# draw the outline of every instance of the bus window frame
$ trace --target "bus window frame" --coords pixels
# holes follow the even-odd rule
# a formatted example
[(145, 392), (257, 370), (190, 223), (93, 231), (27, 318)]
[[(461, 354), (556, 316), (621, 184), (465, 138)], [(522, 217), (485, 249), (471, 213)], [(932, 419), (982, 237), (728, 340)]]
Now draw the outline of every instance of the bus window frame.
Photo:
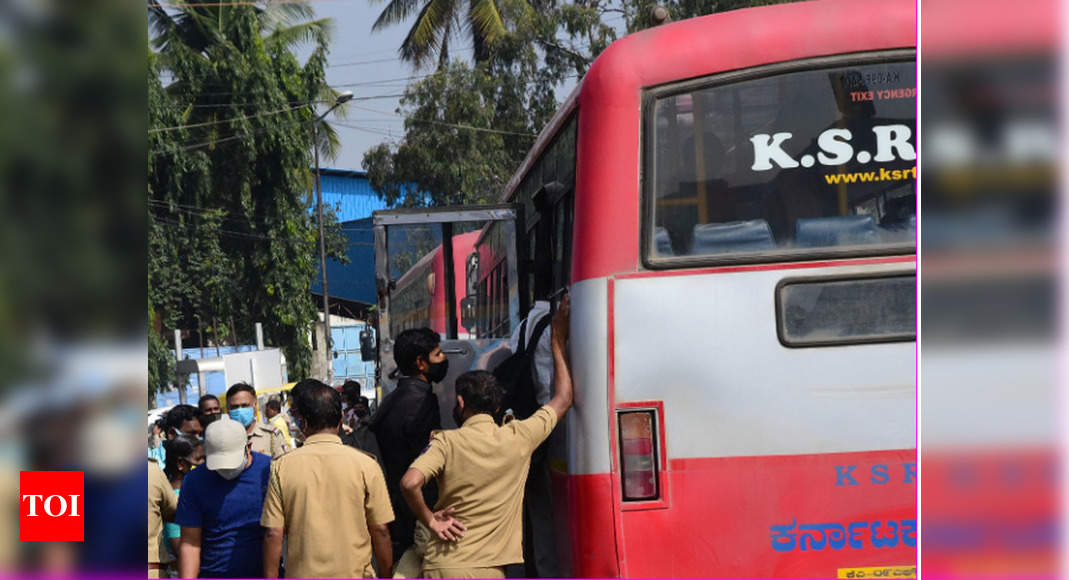
[(916, 48), (900, 48), (884, 50), (813, 57), (730, 71), (643, 88), (640, 130), (639, 174), (640, 234), (639, 247), (641, 265), (648, 270), (671, 270), (710, 266), (808, 261), (826, 259), (916, 254), (916, 243), (880, 244), (804, 249), (791, 248), (731, 254), (715, 254), (691, 256), (654, 257), (652, 242), (656, 204), (655, 180), (651, 178), (655, 168), (646, 166), (647, 161), (655, 161), (654, 154), (656, 143), (654, 106), (658, 100), (676, 95), (784, 74), (841, 67), (910, 62), (917, 66)]
[(849, 281), (864, 281), (895, 278), (913, 278), (915, 289), (917, 282), (917, 272), (914, 268), (910, 270), (898, 270), (865, 274), (851, 274), (824, 276), (800, 276), (784, 278), (778, 281), (773, 291), (773, 300), (775, 312), (775, 322), (777, 339), (783, 347), (793, 349), (801, 349), (827, 347), (908, 342), (915, 342), (917, 337), (916, 322), (913, 334), (903, 334), (874, 337), (849, 338), (837, 340), (829, 340), (811, 341), (802, 343), (789, 341), (784, 335), (782, 303), (780, 292), (786, 286), (798, 284), (827, 283)]
[[(377, 331), (378, 339), (390, 345), (396, 337), (390, 332), (393, 286), (396, 281), (391, 278), (389, 270), (389, 249), (387, 229), (394, 226), (417, 225), (433, 225), (441, 228), (445, 223), (513, 221), (514, 225), (517, 281), (519, 293), (519, 317), (524, 315), (526, 305), (525, 294), (525, 266), (520, 261), (527, 252), (521, 246), (521, 231), (525, 226), (523, 205), (511, 203), (449, 207), (392, 209), (373, 212), (372, 220), (375, 248), (375, 269), (377, 292), (377, 305), (380, 309)], [(447, 317), (446, 340), (458, 340), (459, 323), (454, 314)], [(454, 236), (444, 237), (445, 232), (452, 228), (442, 228), (444, 253), (447, 239), (451, 254)], [(451, 310), (459, 305), (460, 297), (454, 295)], [(446, 269), (453, 269), (453, 260), (446, 263), (443, 259)], [(447, 297), (453, 293), (446, 287)], [(477, 240), (481, 242), (486, 230)]]

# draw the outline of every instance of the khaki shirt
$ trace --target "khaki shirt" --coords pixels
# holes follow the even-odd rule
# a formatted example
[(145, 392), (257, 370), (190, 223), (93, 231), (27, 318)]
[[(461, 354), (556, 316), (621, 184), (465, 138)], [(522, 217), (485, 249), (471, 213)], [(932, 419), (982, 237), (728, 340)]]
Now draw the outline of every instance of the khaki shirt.
[(527, 420), (513, 421), (499, 427), (488, 414), (481, 414), (471, 417), (458, 429), (436, 433), (427, 449), (410, 465), (429, 479), (438, 478), (439, 499), (434, 511), (451, 508), (456, 510), (456, 516), (468, 529), (458, 542), (444, 542), (432, 536), (424, 556), (424, 569), (491, 567), (523, 562), (522, 543), (522, 498), (532, 452), (549, 436), (559, 418), (549, 406), (543, 406)]
[(252, 433), (248, 436), (251, 443), (251, 450), (257, 452), (267, 455), (273, 458), (277, 458), (291, 450), (286, 441), (284, 436), (278, 428), (257, 422), (254, 427)]
[(178, 497), (164, 473), (160, 469), (155, 459), (148, 458), (148, 563), (162, 563), (171, 560), (164, 544), (163, 525), (165, 521), (173, 521), (177, 509)]
[(284, 529), (287, 536), (286, 559), (286, 573), (289, 578), (349, 578), (374, 577), (369, 526), (386, 524), (394, 519), (383, 473), (377, 462), (366, 454), (343, 444), (337, 435), (320, 433), (307, 438), (303, 446), (273, 461), (261, 522), (263, 527)]

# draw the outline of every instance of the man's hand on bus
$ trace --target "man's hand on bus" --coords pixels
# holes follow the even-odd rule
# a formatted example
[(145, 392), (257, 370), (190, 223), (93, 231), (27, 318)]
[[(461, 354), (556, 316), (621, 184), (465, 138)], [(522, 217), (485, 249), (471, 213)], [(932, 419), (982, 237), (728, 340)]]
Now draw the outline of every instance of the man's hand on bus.
[(567, 354), (567, 343), (570, 330), (570, 297), (566, 294), (562, 300), (557, 311), (552, 320), (552, 352), (554, 360), (554, 395), (547, 404), (556, 414), (559, 422), (573, 403), (573, 388)]
[(563, 347), (565, 346), (569, 337), (570, 327), (570, 295), (564, 294), (556, 312), (553, 317), (551, 322), (552, 334), (551, 338), (554, 344), (558, 343)]

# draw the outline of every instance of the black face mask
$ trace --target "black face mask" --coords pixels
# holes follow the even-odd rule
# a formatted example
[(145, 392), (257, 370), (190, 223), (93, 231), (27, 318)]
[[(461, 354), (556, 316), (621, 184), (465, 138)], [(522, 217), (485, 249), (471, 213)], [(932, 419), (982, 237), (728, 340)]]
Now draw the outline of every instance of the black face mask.
[(199, 421), (204, 428), (209, 424), (215, 421), (220, 418), (221, 414), (201, 414), (199, 417)]
[(448, 372), (449, 360), (447, 359), (439, 363), (428, 363), (430, 368), (426, 371), (425, 375), (429, 382), (438, 383), (444, 379)]
[(452, 415), (454, 419), (457, 426), (460, 427), (464, 421), (462, 415), (462, 409), (458, 403), (453, 407)]

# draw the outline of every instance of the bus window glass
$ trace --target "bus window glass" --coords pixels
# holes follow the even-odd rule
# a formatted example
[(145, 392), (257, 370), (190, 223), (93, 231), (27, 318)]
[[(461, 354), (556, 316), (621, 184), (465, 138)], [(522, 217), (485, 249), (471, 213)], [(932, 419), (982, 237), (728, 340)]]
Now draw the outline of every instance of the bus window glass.
[[(458, 266), (456, 283), (457, 299), (471, 298), (475, 308), (471, 327), (460, 325), (458, 331), (460, 338), (502, 338), (511, 336), (513, 312), (518, 310), (518, 285), (508, 277), (515, 258), (508, 251), (513, 247), (515, 236), (515, 223), (510, 221), (495, 222), (463, 222), (455, 224), (453, 247), (455, 255), (454, 259)], [(470, 272), (462, 272), (460, 266), (473, 260), (476, 265)]]
[(777, 292), (777, 307), (780, 338), (786, 346), (814, 346), (914, 340), (916, 335), (916, 278), (912, 275), (863, 279), (795, 281), (783, 284)]
[(769, 253), (806, 256), (835, 249), (878, 250), (913, 249), (916, 229), (916, 65), (911, 61), (856, 65), (788, 72), (669, 94), (654, 99), (651, 113), (652, 139), (647, 157), (652, 216), (647, 255), (653, 260), (678, 256), (742, 257)]
[(393, 287), (390, 294), (390, 317), (391, 335), (396, 337), (402, 331), (413, 328), (432, 327), (446, 338), (444, 312), (441, 308), (434, 309), (434, 298), (441, 289), (441, 252), (442, 233), (440, 224), (393, 225), (387, 229), (388, 264)]

